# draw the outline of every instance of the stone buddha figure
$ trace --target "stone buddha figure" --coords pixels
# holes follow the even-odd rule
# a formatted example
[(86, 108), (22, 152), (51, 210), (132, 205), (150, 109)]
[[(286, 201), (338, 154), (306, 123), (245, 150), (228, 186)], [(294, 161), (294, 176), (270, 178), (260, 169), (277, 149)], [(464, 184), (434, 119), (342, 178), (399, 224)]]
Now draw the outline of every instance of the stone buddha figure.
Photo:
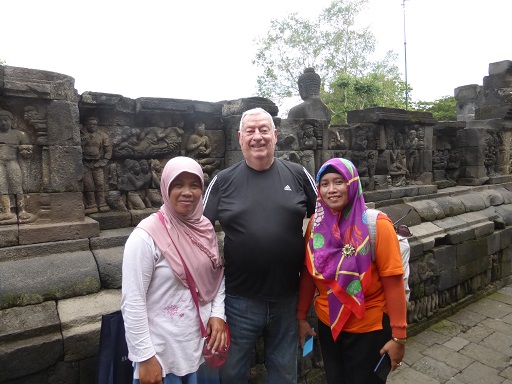
[(304, 102), (290, 109), (288, 116), (289, 119), (303, 118), (325, 120), (330, 122), (331, 114), (327, 106), (322, 101), (320, 98), (320, 94), (321, 80), (319, 75), (315, 73), (314, 68), (305, 68), (304, 73), (299, 76), (298, 83), (299, 93)]

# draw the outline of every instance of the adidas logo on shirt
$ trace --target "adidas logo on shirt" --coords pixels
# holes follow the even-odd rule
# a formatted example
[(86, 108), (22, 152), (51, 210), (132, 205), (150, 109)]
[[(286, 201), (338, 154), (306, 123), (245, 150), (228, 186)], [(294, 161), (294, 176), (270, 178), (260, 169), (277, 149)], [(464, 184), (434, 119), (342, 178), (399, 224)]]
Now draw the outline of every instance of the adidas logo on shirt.
[(289, 185), (286, 185), (284, 188), (285, 191), (291, 191), (291, 189)]

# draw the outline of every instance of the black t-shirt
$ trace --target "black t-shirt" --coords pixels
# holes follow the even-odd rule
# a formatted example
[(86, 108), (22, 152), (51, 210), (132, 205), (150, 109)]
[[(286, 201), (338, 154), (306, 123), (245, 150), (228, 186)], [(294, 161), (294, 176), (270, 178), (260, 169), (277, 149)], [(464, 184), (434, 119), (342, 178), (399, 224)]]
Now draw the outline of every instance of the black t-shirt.
[(224, 248), (226, 284), (226, 293), (230, 295), (273, 300), (289, 297), (298, 291), (299, 274), (305, 257), (305, 246), (302, 230), (304, 217), (313, 215), (316, 199), (316, 189), (313, 177), (300, 165), (279, 159), (275, 159), (271, 167), (264, 171), (257, 171), (251, 168), (243, 161), (223, 170), (212, 180), (205, 193), (204, 202), (204, 215), (214, 223), (218, 219), (225, 233)]

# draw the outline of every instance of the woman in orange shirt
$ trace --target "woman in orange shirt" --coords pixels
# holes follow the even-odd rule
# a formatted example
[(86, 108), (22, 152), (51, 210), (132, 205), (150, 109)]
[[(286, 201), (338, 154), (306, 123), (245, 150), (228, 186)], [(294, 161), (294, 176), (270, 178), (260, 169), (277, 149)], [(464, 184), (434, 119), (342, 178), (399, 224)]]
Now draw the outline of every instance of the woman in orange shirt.
[(328, 384), (348, 383), (353, 384), (382, 383), (382, 379), (373, 370), (386, 352), (390, 358), (391, 371), (401, 364), (405, 352), (406, 334), (406, 302), (400, 249), (392, 223), (385, 215), (378, 215), (376, 227), (375, 258), (372, 262), (369, 234), (366, 218), (366, 207), (358, 174), (354, 165), (346, 159), (334, 158), (323, 164), (317, 176), (318, 197), (314, 216), (310, 220), (306, 236), (307, 245), (305, 262), (301, 276), (297, 314), (300, 340), (302, 347), (306, 335), (316, 335), (305, 319), (316, 291), (315, 308), (318, 318), (319, 338)]

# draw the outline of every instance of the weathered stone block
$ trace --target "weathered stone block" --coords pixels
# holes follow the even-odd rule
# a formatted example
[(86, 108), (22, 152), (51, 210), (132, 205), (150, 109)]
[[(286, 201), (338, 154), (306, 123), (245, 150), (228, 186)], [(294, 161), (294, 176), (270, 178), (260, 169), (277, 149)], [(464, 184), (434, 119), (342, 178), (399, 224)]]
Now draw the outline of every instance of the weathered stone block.
[(487, 206), (484, 197), (476, 193), (471, 193), (469, 194), (465, 194), (461, 200), (465, 207), (466, 212), (480, 211), (481, 210), (489, 206), (488, 204)]
[(474, 100), (477, 98), (481, 88), (481, 86), (476, 84), (472, 84), (470, 85), (466, 85), (459, 87), (455, 88), (454, 92), (455, 96), (456, 101), (470, 100)]
[(77, 95), (74, 85), (74, 79), (69, 76), (48, 71), (39, 70), (17, 67), (7, 66), (3, 66), (4, 73), (3, 92), (3, 96), (10, 96), (37, 99), (42, 99), (65, 100), (76, 101)]
[(131, 226), (134, 227), (139, 224), (142, 220), (149, 216), (157, 210), (153, 208), (147, 208), (149, 209), (139, 210), (134, 210), (130, 211), (132, 218)]
[(129, 228), (121, 228), (101, 231), (100, 236), (90, 239), (90, 247), (92, 250), (123, 246), (133, 230), (132, 226)]
[(80, 138), (79, 115), (78, 105), (76, 103), (63, 100), (54, 100), (49, 105), (47, 111), (48, 144), (52, 146), (80, 146)]
[(441, 246), (437, 246), (431, 250), (438, 265), (439, 271), (448, 270), (456, 270), (456, 247), (452, 245), (445, 245)]
[(69, 363), (65, 362), (60, 362), (55, 365), (49, 370), (48, 379), (48, 383), (80, 383), (80, 362), (73, 362)]
[(100, 227), (101, 231), (114, 229), (119, 228), (124, 228), (132, 226), (132, 216), (129, 212), (112, 211), (105, 213), (95, 213), (88, 216), (98, 222)]
[(260, 107), (264, 109), (268, 112), (273, 116), (277, 116), (279, 110), (275, 103), (269, 99), (260, 97), (252, 97), (248, 98), (242, 98), (240, 99), (227, 101), (223, 103), (222, 114), (223, 116), (228, 117), (233, 115), (237, 115), (241, 116), (245, 111), (253, 108)]
[(507, 226), (511, 226), (512, 224), (512, 205), (507, 204), (507, 205), (496, 206), (495, 209), (496, 214), (498, 215), (503, 219)]
[(55, 193), (47, 194), (50, 207), (50, 211), (48, 217), (52, 222), (71, 222), (75, 221), (84, 222), (83, 194), (80, 192), (65, 192), (63, 193)]
[(2, 268), (0, 268), (0, 280), (2, 284), (0, 288), (0, 309), (39, 303), (46, 301), (84, 295), (99, 291), (101, 285), (95, 259), (90, 251), (79, 251), (70, 253), (49, 255), (40, 257), (2, 262)]
[(391, 198), (391, 189), (381, 189), (379, 190), (372, 191), (366, 192), (364, 192), (364, 197), (366, 202), (370, 202), (377, 201), (386, 200)]
[(57, 308), (61, 322), (63, 339), (64, 339), (64, 361), (70, 362), (75, 361), (93, 356), (97, 354), (101, 324), (101, 315), (113, 312), (120, 309), (120, 290), (104, 290), (95, 294), (79, 297), (75, 297), (59, 301)]
[(486, 238), (487, 242), (487, 254), (490, 255), (498, 252), (502, 249), (501, 246), (501, 241), (500, 234), (499, 232), (495, 232), (491, 234)]
[(481, 223), (477, 223), (473, 224), (473, 228), (475, 233), (475, 237), (478, 238), (482, 237), (486, 237), (490, 235), (494, 232), (494, 223), (490, 222), (483, 222)]
[(483, 197), (486, 203), (486, 206), (493, 206), (500, 205), (504, 204), (504, 200), (503, 195), (499, 192), (492, 189), (487, 189), (476, 192)]
[(11, 225), (9, 226), (0, 226), (0, 248), (5, 247), (9, 247), (14, 246), (18, 244), (18, 227), (16, 226)]
[(83, 169), (82, 164), (82, 150), (80, 146), (50, 146), (49, 151), (49, 160), (48, 169), (50, 176), (51, 192), (74, 192), (82, 190)]
[(412, 206), (416, 211), (419, 215), (423, 221), (432, 221), (442, 219), (445, 217), (445, 213), (442, 207), (435, 201), (430, 200), (418, 201), (410, 201), (406, 200), (408, 205)]
[(458, 271), (457, 269), (446, 269), (441, 271), (440, 270), (439, 277), (438, 290), (441, 291), (455, 287), (459, 282)]
[[(469, 240), (471, 241), (466, 241), (457, 245), (456, 247), (457, 251), (456, 256), (457, 263), (457, 267), (460, 267), (470, 263), (476, 260), (479, 255), (477, 247), (479, 242), (476, 240)], [(485, 247), (485, 254), (487, 251), (487, 247)]]
[(504, 249), (508, 247), (512, 244), (512, 227), (510, 227), (499, 231), (500, 237), (500, 249)]
[(492, 265), (491, 255), (481, 255), (477, 260), (477, 272), (480, 274), (485, 272), (491, 269)]
[(3, 261), (19, 259), (25, 259), (44, 256), (59, 253), (64, 253), (80, 251), (89, 251), (89, 243), (88, 239), (77, 239), (79, 240), (74, 240), (42, 243), (36, 244), (22, 245), (0, 249), (0, 262)]
[(63, 348), (62, 337), (59, 331), (52, 333), (37, 337), (10, 342), (0, 344), (0, 377), (4, 380), (11, 380), (38, 372), (62, 360), (63, 354)]
[(99, 235), (99, 226), (97, 222), (87, 217), (85, 217), (84, 221), (80, 222), (62, 223), (36, 223), (19, 226), (19, 244), (21, 245), (39, 243), (68, 240), (80, 239), (92, 237)]
[(458, 275), (459, 283), (461, 283), (477, 275), (478, 273), (478, 264), (476, 260), (472, 262), (458, 267)]
[(101, 286), (105, 289), (116, 289), (121, 288), (122, 276), (122, 265), (124, 246), (114, 247), (93, 250), (93, 254), (97, 262), (100, 276)]

